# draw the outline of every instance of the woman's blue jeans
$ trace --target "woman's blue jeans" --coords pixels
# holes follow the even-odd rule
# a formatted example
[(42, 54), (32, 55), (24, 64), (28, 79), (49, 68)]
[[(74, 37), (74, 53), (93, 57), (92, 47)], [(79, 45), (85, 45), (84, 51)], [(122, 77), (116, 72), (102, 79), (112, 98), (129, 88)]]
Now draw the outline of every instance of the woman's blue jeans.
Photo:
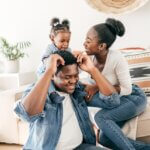
[(82, 144), (80, 145), (76, 148), (73, 150), (108, 150), (105, 148), (103, 148), (92, 145), (88, 144)]
[(100, 144), (106, 146), (115, 150), (150, 150), (150, 144), (145, 144), (141, 142), (132, 140), (127, 138), (123, 133), (121, 130), (121, 128), (127, 120), (131, 119), (131, 118), (135, 117), (140, 114), (144, 111), (147, 103), (147, 101), (146, 97), (144, 93), (141, 89), (134, 85), (133, 86), (133, 90), (131, 95), (125, 96), (120, 97), (120, 104), (118, 107), (111, 109), (103, 109), (98, 112), (95, 116), (95, 120), (98, 126), (102, 131), (102, 133), (100, 137)]

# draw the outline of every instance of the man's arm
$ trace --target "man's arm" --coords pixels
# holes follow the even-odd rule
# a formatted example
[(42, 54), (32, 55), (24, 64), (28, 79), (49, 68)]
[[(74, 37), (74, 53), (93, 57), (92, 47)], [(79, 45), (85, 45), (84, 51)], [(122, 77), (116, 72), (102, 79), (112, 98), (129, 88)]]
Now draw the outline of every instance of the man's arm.
[(22, 103), (27, 113), (31, 116), (38, 114), (42, 112), (45, 104), (47, 94), (49, 86), (53, 76), (55, 73), (57, 69), (58, 63), (63, 65), (64, 64), (64, 60), (58, 55), (56, 54), (52, 54), (49, 59), (49, 61), (45, 72), (35, 85), (34, 87), (27, 96), (23, 99)]
[(43, 110), (45, 104), (48, 88), (50, 85), (51, 80), (52, 78), (52, 74), (50, 70), (47, 70), (42, 76), (38, 82), (36, 83), (34, 87), (30, 92), (22, 101), (22, 103), (25, 109), (28, 113), (30, 116), (41, 113)]

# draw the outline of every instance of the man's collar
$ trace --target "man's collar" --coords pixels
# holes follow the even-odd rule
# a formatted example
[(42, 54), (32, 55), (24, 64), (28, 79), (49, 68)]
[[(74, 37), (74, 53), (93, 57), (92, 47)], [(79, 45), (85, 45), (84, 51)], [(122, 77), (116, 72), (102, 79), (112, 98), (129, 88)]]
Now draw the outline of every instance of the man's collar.
[[(64, 99), (65, 97), (64, 96), (60, 96), (56, 89), (54, 82), (55, 81), (51, 81), (51, 84), (48, 90), (48, 94), (51, 100), (55, 103), (61, 103)], [(87, 94), (84, 90), (85, 86), (84, 86), (79, 82), (76, 84), (75, 91), (70, 95), (74, 97), (73, 98), (79, 101), (81, 100), (79, 99), (83, 100), (81, 99), (87, 95)], [(53, 89), (51, 87), (52, 85)]]

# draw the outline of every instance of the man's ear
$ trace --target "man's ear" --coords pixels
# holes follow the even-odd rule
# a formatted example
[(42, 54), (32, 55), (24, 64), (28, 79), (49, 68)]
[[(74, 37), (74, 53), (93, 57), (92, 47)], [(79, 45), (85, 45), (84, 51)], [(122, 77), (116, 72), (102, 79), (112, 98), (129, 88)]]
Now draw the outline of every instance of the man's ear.
[(52, 41), (54, 41), (54, 35), (52, 34), (50, 34), (49, 37), (51, 40)]
[(105, 43), (101, 43), (101, 45), (100, 43), (98, 47), (99, 51), (105, 50), (107, 48), (107, 44)]
[(56, 81), (57, 76), (56, 72), (52, 77), (53, 82), (55, 79)]

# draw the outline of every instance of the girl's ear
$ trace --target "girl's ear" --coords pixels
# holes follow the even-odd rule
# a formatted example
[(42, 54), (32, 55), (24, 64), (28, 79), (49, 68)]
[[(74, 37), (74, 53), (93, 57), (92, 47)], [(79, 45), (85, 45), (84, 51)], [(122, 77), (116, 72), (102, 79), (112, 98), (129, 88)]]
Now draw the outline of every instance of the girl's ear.
[(98, 47), (99, 51), (105, 50), (107, 48), (107, 44), (105, 43), (101, 43), (101, 45), (100, 43)]
[(54, 41), (54, 35), (52, 34), (50, 34), (49, 37), (51, 40), (52, 41)]

